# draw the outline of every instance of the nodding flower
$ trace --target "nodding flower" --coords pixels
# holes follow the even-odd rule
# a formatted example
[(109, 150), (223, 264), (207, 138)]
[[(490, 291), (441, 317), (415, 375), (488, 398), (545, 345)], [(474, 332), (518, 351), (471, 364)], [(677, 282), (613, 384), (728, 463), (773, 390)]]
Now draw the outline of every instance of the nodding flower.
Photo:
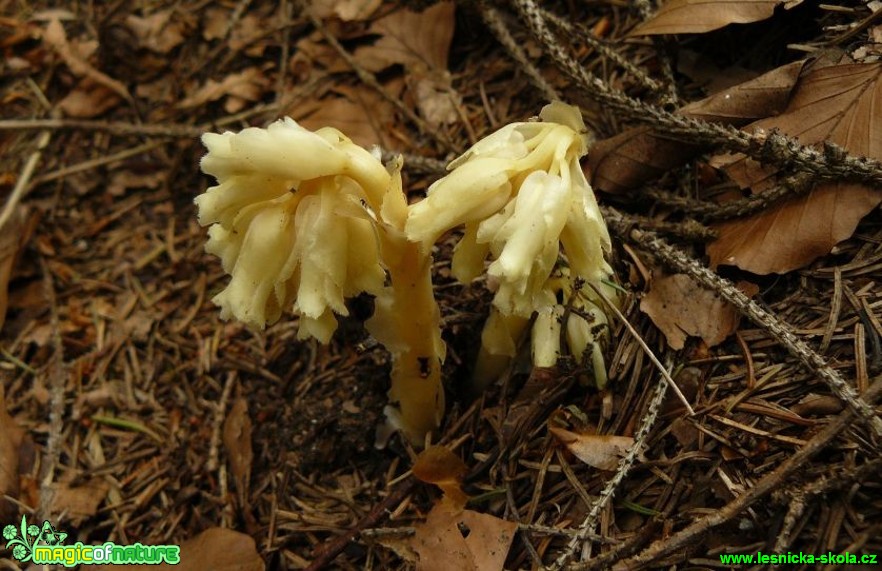
[[(588, 150), (588, 136), (579, 110), (558, 101), (543, 107), (538, 121), (509, 124), (483, 139), (448, 166), (449, 174), (429, 187), (427, 199), (412, 205), (406, 228), (409, 238), (430, 245), (448, 230), (464, 224), (464, 235), (455, 247), (451, 273), (464, 283), (482, 274), (486, 258), (491, 257), (488, 282), (495, 291), (493, 307), (482, 336), (483, 355), (476, 368), (476, 382), (484, 386), (516, 350), (517, 341), (532, 316), (538, 312), (540, 322), (534, 328), (534, 353), (544, 367), (553, 361), (549, 355), (559, 355), (560, 344), (541, 331), (555, 329), (543, 326), (562, 316), (558, 287), (552, 287), (553, 273), (558, 264), (562, 245), (568, 279), (585, 281), (598, 286), (613, 273), (605, 258), (611, 250), (610, 238), (592, 190), (578, 161)], [(574, 314), (568, 328), (573, 347), (581, 356), (592, 337), (580, 323), (586, 320)]]
[(233, 277), (228, 286), (212, 300), (221, 307), (221, 318), (233, 318), (260, 329), (278, 320), (284, 310), (291, 310), (300, 316), (299, 338), (314, 337), (327, 344), (337, 325), (335, 314), (348, 315), (344, 299), (362, 292), (379, 293), (383, 287), (385, 274), (379, 258), (379, 244), (368, 204), (380, 205), (391, 178), (379, 160), (330, 127), (311, 133), (289, 118), (271, 124), (267, 129), (248, 128), (238, 133), (204, 134), (203, 141), (209, 151), (202, 161), (203, 171), (217, 178), (218, 184), (196, 198), (200, 225), (211, 225), (206, 250), (220, 257), (225, 271)]
[(553, 304), (545, 285), (556, 264), (562, 244), (571, 271), (575, 275), (596, 283), (612, 273), (604, 257), (611, 249), (609, 235), (593, 193), (578, 161), (588, 150), (586, 130), (578, 109), (555, 101), (543, 108), (538, 121), (509, 124), (480, 141), (449, 165), (450, 173), (430, 186), (426, 199), (411, 206), (406, 229), (409, 238), (430, 245), (445, 232), (465, 224), (465, 235), (456, 247), (452, 264), (452, 272), (460, 281), (467, 282), (483, 273), (485, 258), (492, 256), (489, 273), (497, 287), (494, 304), (503, 314), (530, 317), (533, 312)]
[(261, 329), (289, 310), (299, 315), (298, 338), (312, 337), (327, 344), (338, 326), (335, 315), (348, 315), (345, 299), (365, 291), (376, 298), (374, 316), (365, 323), (369, 332), (391, 352), (393, 363), (386, 425), (377, 440), (397, 429), (416, 446), (421, 446), (427, 434), (440, 426), (445, 406), (440, 370), (445, 351), (440, 332), (440, 315), (431, 284), (431, 257), (419, 244), (408, 240), (404, 232), (408, 204), (401, 185), (401, 160), (394, 161), (387, 170), (377, 156), (356, 145), (336, 129), (324, 128), (311, 133), (287, 117), (263, 129), (250, 127), (238, 133), (206, 134), (202, 139), (209, 152), (202, 160), (202, 170), (219, 181), (196, 199), (200, 223), (211, 226), (206, 250), (220, 257), (225, 271), (232, 275), (229, 285), (214, 298), (223, 319), (232, 318)]

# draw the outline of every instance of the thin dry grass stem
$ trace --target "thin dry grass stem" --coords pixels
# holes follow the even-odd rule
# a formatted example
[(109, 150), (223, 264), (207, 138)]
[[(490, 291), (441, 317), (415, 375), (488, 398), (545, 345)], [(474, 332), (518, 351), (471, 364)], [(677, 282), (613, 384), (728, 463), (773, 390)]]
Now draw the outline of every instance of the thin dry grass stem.
[(619, 486), (631, 469), (647, 443), (650, 434), (665, 398), (670, 375), (666, 369), (659, 381), (651, 398), (646, 412), (642, 417), (640, 426), (634, 437), (634, 443), (620, 462), (613, 477), (606, 482), (600, 494), (594, 501), (588, 513), (578, 528), (578, 534), (572, 538), (563, 551), (548, 568), (551, 571), (559, 571), (569, 564), (573, 559), (577, 550), (581, 549), (597, 524), (598, 519), (604, 507), (609, 503)]
[(430, 126), (399, 99), (393, 96), (380, 84), (375, 75), (361, 66), (346, 49), (327, 29), (321, 20), (314, 15), (308, 6), (303, 6), (302, 1), (300, 6), (315, 28), (321, 33), (324, 38), (345, 61), (356, 74), (361, 81), (373, 89), (386, 100), (393, 105), (412, 122), (416, 125), (420, 132), (432, 138), (447, 151), (460, 154), (462, 150), (442, 132)]
[(831, 308), (828, 321), (820, 345), (819, 349), (821, 353), (825, 353), (828, 349), (839, 320), (842, 304), (843, 288), (841, 267), (834, 267), (834, 289), (831, 304)]
[(609, 85), (585, 70), (566, 50), (550, 30), (541, 11), (534, 0), (513, 0), (516, 8), (536, 38), (541, 42), (558, 66), (589, 96), (631, 120), (650, 125), (658, 132), (678, 138), (686, 138), (693, 143), (718, 146), (730, 151), (743, 153), (763, 163), (805, 172), (825, 180), (862, 182), (877, 187), (882, 186), (882, 162), (870, 158), (851, 155), (838, 145), (826, 143), (822, 150), (802, 145), (794, 139), (778, 132), (759, 132), (750, 134), (732, 127), (682, 116), (633, 98)]
[(756, 386), (757, 382), (756, 378), (754, 361), (753, 356), (747, 343), (739, 331), (735, 332), (736, 339), (744, 357), (747, 370), (747, 390), (753, 390)]
[(205, 129), (197, 126), (179, 125), (164, 125), (160, 124), (142, 125), (120, 122), (93, 120), (60, 118), (51, 118), (47, 119), (16, 119), (0, 120), (0, 130), (69, 129), (103, 131), (121, 135), (161, 136), (179, 138), (195, 138), (204, 133)]
[(166, 143), (163, 141), (150, 142), (106, 156), (100, 157), (82, 162), (50, 172), (35, 178), (32, 185), (38, 185), (65, 177), (74, 174), (90, 170), (127, 159), (140, 154), (148, 152), (161, 146)]
[(292, 17), (293, 4), (286, 0), (281, 0), (279, 7), (279, 12), (282, 18), (282, 28), (280, 31), (282, 38), (280, 42), (281, 46), (279, 61), (279, 74), (276, 80), (276, 103), (281, 104), (286, 89), (285, 89), (290, 51), (290, 30), (289, 28)]
[(511, 34), (499, 11), (486, 0), (479, 2), (483, 19), (510, 56), (517, 62), (530, 79), (533, 84), (541, 90), (548, 101), (552, 101), (560, 99), (558, 92), (547, 82), (542, 74), (530, 60), (524, 51)]
[(134, 135), (151, 137), (188, 138), (198, 138), (207, 131), (245, 121), (253, 117), (266, 114), (273, 115), (281, 105), (274, 103), (256, 105), (237, 113), (226, 115), (214, 120), (197, 125), (169, 124), (137, 124), (125, 122), (61, 118), (35, 119), (18, 119), (0, 120), (0, 130), (35, 130), (40, 129), (63, 130), (81, 130), (107, 132), (118, 135)]
[[(633, 557), (618, 562), (612, 569), (619, 571), (626, 571), (646, 566), (661, 558), (700, 542), (701, 538), (713, 529), (731, 520), (755, 503), (781, 487), (784, 482), (817, 454), (827, 447), (841, 432), (850, 426), (856, 414), (852, 409), (846, 409), (777, 468), (760, 479), (750, 488), (718, 510), (695, 520), (685, 528), (665, 538), (656, 541), (643, 551)], [(876, 377), (866, 396), (868, 402), (875, 402), (882, 394), (882, 377)]]
[(630, 334), (640, 346), (661, 375), (663, 376), (682, 403), (690, 416), (694, 416), (695, 412), (691, 405), (667, 370), (661, 363), (640, 335), (618, 308), (598, 287), (588, 281), (588, 284), (622, 323)]
[(875, 412), (839, 374), (820, 355), (794, 334), (790, 327), (774, 315), (749, 298), (729, 281), (716, 274), (691, 257), (671, 246), (655, 234), (635, 229), (629, 217), (610, 207), (605, 207), (604, 215), (611, 228), (623, 239), (631, 241), (657, 256), (666, 265), (693, 278), (702, 286), (717, 293), (732, 304), (737, 310), (766, 331), (826, 384), (834, 394), (856, 413), (861, 420), (868, 425), (877, 438), (882, 439), (882, 421)]
[(16, 181), (16, 183), (0, 214), (0, 232), (12, 216), (14, 211), (30, 186), (31, 180), (39, 162), (43, 151), (48, 145), (51, 138), (51, 132), (45, 131), (40, 134), (38, 139), (36, 148), (30, 155), (24, 165)]

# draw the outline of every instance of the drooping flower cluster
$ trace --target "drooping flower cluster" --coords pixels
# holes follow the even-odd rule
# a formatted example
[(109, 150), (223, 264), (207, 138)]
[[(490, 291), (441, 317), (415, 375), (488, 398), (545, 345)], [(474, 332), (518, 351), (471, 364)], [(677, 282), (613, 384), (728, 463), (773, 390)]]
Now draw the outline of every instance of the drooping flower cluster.
[(333, 313), (347, 315), (344, 298), (363, 292), (380, 293), (385, 275), (380, 263), (378, 241), (370, 213), (362, 205), (369, 202), (377, 203), (390, 178), (380, 162), (336, 130), (327, 128), (311, 133), (289, 118), (270, 125), (267, 129), (249, 128), (238, 133), (206, 134), (202, 139), (209, 151), (202, 161), (203, 171), (216, 177), (219, 184), (196, 198), (200, 225), (211, 225), (206, 250), (220, 257), (225, 271), (232, 275), (231, 284), (214, 298), (224, 319), (231, 317), (260, 329), (278, 320), (283, 310), (291, 309), (300, 315), (299, 338), (312, 336), (326, 343), (338, 325)]
[[(479, 142), (449, 165), (450, 174), (430, 186), (426, 199), (412, 206), (406, 229), (410, 239), (430, 245), (445, 231), (465, 224), (465, 234), (456, 247), (452, 263), (452, 272), (461, 282), (467, 282), (483, 273), (485, 259), (490, 256), (493, 260), (488, 269), (491, 287), (496, 286), (493, 308), (482, 337), (483, 348), (490, 355), (514, 356), (517, 338), (537, 311), (541, 321), (562, 316), (560, 278), (551, 279), (563, 245), (569, 279), (586, 281), (599, 286), (612, 272), (604, 257), (611, 249), (609, 235), (592, 191), (578, 161), (588, 151), (585, 126), (577, 109), (557, 101), (542, 109), (540, 121), (509, 124)], [(554, 341), (538, 323), (534, 329), (534, 346), (538, 336), (544, 365)], [(576, 331), (586, 328), (571, 325), (573, 345), (585, 350)], [(581, 317), (573, 316), (572, 323), (578, 324)]]
[(201, 225), (210, 226), (206, 250), (219, 256), (232, 281), (214, 299), (224, 319), (232, 317), (261, 329), (290, 309), (300, 316), (299, 338), (313, 337), (326, 344), (337, 327), (336, 315), (347, 315), (345, 299), (365, 291), (375, 296), (375, 315), (365, 324), (369, 332), (391, 352), (393, 363), (386, 423), (417, 446), (441, 424), (445, 403), (440, 371), (445, 353), (440, 330), (440, 314), (433, 296), (431, 246), (447, 230), (465, 224), (465, 235), (455, 249), (451, 271), (464, 283), (482, 274), (489, 256), (489, 283), (495, 290), (494, 305), (482, 335), (482, 354), (475, 368), (476, 387), (496, 378), (501, 364), (516, 353), (517, 342), (535, 315), (532, 336), (535, 365), (551, 367), (565, 350), (593, 369), (598, 386), (605, 384), (602, 348), (608, 325), (598, 296), (579, 285), (586, 283), (601, 289), (612, 271), (604, 259), (610, 248), (609, 235), (578, 159), (588, 150), (585, 128), (578, 110), (557, 101), (543, 108), (540, 121), (510, 124), (486, 138), (450, 164), (450, 173), (430, 187), (428, 198), (409, 207), (400, 183), (401, 160), (388, 167), (333, 128), (308, 131), (289, 118), (263, 129), (249, 128), (238, 133), (206, 134), (202, 139), (208, 150), (201, 169), (219, 182), (196, 199)]
[(385, 410), (389, 427), (399, 431), (415, 445), (421, 445), (426, 434), (439, 427), (445, 405), (440, 369), (445, 353), (440, 331), (440, 314), (431, 289), (431, 257), (404, 235), (407, 205), (400, 178), (400, 160), (385, 168), (378, 158), (330, 127), (310, 132), (288, 118), (262, 129), (250, 127), (238, 133), (206, 134), (202, 139), (209, 151), (202, 161), (202, 170), (218, 179), (218, 184), (196, 199), (201, 225), (211, 225), (206, 250), (219, 256), (232, 281), (214, 299), (224, 319), (233, 317), (258, 329), (275, 322), (286, 309), (300, 315), (298, 338), (313, 337), (327, 344), (337, 326), (335, 315), (347, 315), (344, 299), (366, 291), (376, 297), (375, 314), (365, 325), (372, 335), (390, 351), (393, 361), (389, 404)]

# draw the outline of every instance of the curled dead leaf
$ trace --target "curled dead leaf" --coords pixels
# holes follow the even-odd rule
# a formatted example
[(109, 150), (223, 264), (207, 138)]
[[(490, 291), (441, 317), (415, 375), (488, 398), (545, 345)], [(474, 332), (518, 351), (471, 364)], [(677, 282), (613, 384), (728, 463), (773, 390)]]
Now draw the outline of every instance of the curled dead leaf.
[(9, 299), (9, 283), (12, 276), (12, 271), (22, 245), (21, 238), (25, 222), (25, 214), (24, 209), (19, 203), (13, 211), (7, 222), (0, 230), (0, 331), (4, 326)]
[(615, 470), (620, 459), (625, 456), (634, 443), (634, 439), (629, 437), (610, 435), (596, 435), (576, 433), (557, 426), (549, 425), (548, 429), (570, 452), (583, 462), (598, 469), (609, 471)]
[(234, 402), (224, 423), (222, 437), (224, 445), (227, 451), (231, 469), (240, 498), (244, 500), (249, 487), (250, 477), (253, 459), (252, 438), (252, 423), (248, 411), (247, 399), (239, 398)]
[(772, 16), (776, 7), (782, 5), (789, 9), (801, 3), (801, 0), (666, 0), (656, 14), (648, 20), (634, 29), (629, 35), (646, 35), (696, 33), (702, 33), (712, 31), (734, 23), (750, 23), (763, 20)]

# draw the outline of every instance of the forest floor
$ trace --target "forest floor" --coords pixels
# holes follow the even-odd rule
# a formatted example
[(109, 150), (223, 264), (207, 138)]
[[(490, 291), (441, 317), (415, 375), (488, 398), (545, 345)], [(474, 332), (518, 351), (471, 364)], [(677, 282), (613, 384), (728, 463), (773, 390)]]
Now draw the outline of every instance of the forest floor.
[[(478, 3), (414, 3), (413, 11), (379, 0), (319, 0), (306, 12), (296, 2), (175, 0), (54, 3), (0, 0), (2, 166), (0, 174), (0, 421), (0, 527), (46, 521), (69, 534), (65, 543), (184, 544), (182, 569), (511, 569), (762, 568), (723, 562), (720, 555), (797, 553), (838, 556), (822, 563), (792, 563), (794, 569), (834, 568), (850, 556), (882, 556), (882, 436), (875, 402), (882, 387), (882, 232), (877, 207), (882, 197), (882, 51), (880, 3), (708, 2), (710, 11), (673, 0), (661, 14), (642, 2)], [(287, 115), (309, 128), (335, 126), (360, 144), (404, 155), (404, 189), (417, 202), (450, 160), (507, 122), (529, 120), (553, 97), (578, 106), (596, 143), (583, 164), (611, 225), (614, 274), (628, 293), (621, 310), (691, 403), (690, 415), (622, 321), (615, 318), (606, 355), (609, 384), (598, 391), (585, 369), (565, 360), (555, 369), (530, 369), (528, 343), (502, 379), (476, 400), (469, 398), (469, 377), (492, 296), (484, 278), (463, 286), (450, 275), (450, 255), (459, 234), (445, 238), (435, 253), (435, 286), (444, 324), (447, 415), (435, 439), (463, 462), (468, 511), (442, 521), (428, 516), (442, 493), (410, 473), (419, 452), (395, 437), (384, 450), (374, 448), (389, 385), (390, 356), (370, 340), (361, 322), (373, 311), (371, 299), (356, 297), (329, 346), (296, 340), (298, 321), (289, 314), (261, 332), (221, 318), (212, 298), (229, 282), (217, 258), (204, 252), (207, 231), (198, 224), (193, 199), (215, 182), (199, 170), (201, 134), (261, 126)], [(0, 568), (25, 569), (9, 545)]]

